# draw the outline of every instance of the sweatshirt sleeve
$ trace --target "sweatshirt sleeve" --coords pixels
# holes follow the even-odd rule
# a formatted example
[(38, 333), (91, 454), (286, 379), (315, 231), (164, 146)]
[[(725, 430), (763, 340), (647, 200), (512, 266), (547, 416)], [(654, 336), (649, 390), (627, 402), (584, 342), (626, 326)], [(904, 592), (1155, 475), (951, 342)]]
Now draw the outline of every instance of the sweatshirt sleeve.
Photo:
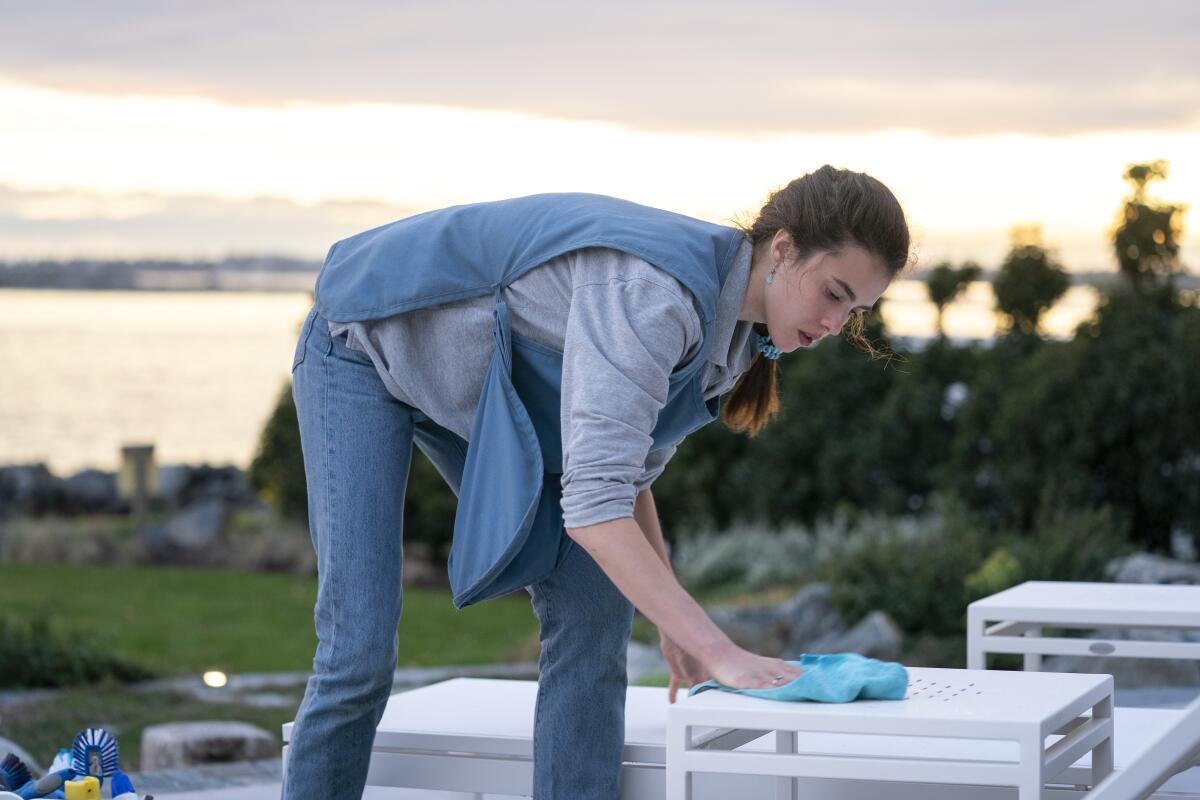
[(564, 526), (574, 528), (633, 515), (636, 493), (659, 475), (675, 448), (666, 448), (647, 460), (652, 441), (651, 432), (666, 401), (670, 376), (675, 366), (700, 346), (700, 321), (690, 292), (671, 276), (635, 257), (609, 250), (599, 252), (593, 258), (618, 259), (622, 269), (579, 270), (596, 277), (575, 281), (566, 328), (561, 389), (561, 418), (563, 449), (562, 502)]
[(677, 446), (673, 445), (666, 448), (650, 452), (647, 456), (644, 472), (635, 482), (635, 491), (640, 492), (649, 488), (652, 484), (665, 470), (666, 466), (677, 450)]

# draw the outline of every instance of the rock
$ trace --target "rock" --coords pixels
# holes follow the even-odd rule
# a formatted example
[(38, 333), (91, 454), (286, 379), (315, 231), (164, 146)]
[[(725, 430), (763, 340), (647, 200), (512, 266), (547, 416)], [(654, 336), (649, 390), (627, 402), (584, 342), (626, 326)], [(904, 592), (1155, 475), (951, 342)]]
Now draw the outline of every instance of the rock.
[(1200, 564), (1179, 561), (1155, 554), (1142, 552), (1110, 561), (1106, 567), (1106, 572), (1115, 582), (1130, 583), (1161, 584), (1200, 584)]
[(179, 500), (190, 479), (192, 468), (184, 463), (176, 465), (161, 465), (157, 467), (157, 478), (158, 496), (168, 508), (180, 508), (187, 505)]
[(797, 658), (802, 652), (815, 653), (836, 653), (851, 652), (874, 658), (885, 660), (894, 660), (899, 654), (903, 639), (903, 633), (885, 612), (877, 610), (869, 613), (856, 625), (848, 631), (834, 633), (806, 643), (790, 644), (788, 657)]
[(158, 471), (159, 485), (159, 495), (169, 508), (186, 508), (201, 500), (222, 499), (237, 508), (260, 507), (262, 502), (250, 485), (246, 474), (235, 466), (213, 467), (205, 464), (198, 466), (182, 466), (160, 467)]
[(747, 608), (717, 607), (709, 610), (710, 617), (736, 644), (760, 655), (780, 656), (812, 640), (816, 640), (842, 630), (840, 622), (830, 603), (830, 590), (826, 584), (817, 583), (806, 586), (791, 598), (777, 605)]
[(1172, 556), (1176, 559), (1187, 562), (1193, 562), (1197, 560), (1197, 543), (1194, 535), (1181, 528), (1174, 528), (1171, 533), (1170, 541)]
[(45, 774), (45, 770), (28, 754), (28, 752), (12, 741), (0, 736), (0, 762), (9, 753), (15, 754), (25, 765), (32, 777), (38, 778)]
[(29, 464), (0, 467), (0, 517), (15, 513), (27, 515), (36, 515), (60, 510), (64, 504), (66, 492), (60, 479), (52, 475), (44, 463)]
[(657, 673), (669, 673), (670, 669), (662, 655), (659, 645), (651, 645), (635, 641), (629, 641), (627, 648), (627, 671), (628, 679), (631, 684), (645, 676)]
[(83, 512), (112, 511), (121, 506), (122, 502), (118, 496), (116, 474), (95, 469), (87, 469), (70, 476), (63, 483), (68, 496), (68, 501), (75, 511)]
[(142, 544), (148, 559), (155, 562), (186, 563), (208, 563), (223, 549), (233, 508), (223, 499), (214, 498), (199, 501), (160, 525), (150, 526), (142, 537)]
[(280, 754), (281, 748), (276, 738), (263, 729), (248, 723), (231, 721), (196, 721), (153, 725), (145, 728), (142, 737), (141, 771), (146, 771), (199, 764), (245, 761), (274, 757)]

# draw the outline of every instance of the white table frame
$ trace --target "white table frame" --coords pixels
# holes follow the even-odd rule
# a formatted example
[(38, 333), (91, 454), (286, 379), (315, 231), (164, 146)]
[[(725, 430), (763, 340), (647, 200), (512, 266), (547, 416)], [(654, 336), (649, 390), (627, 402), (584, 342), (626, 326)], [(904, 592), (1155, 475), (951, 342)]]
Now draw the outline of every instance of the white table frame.
[[(718, 691), (705, 692), (683, 699), (667, 711), (666, 800), (692, 800), (693, 777), (697, 772), (776, 776), (776, 798), (794, 800), (800, 797), (795, 779), (864, 780), (895, 784), (944, 784), (1016, 788), (1019, 800), (1041, 800), (1046, 782), (1058, 777), (1085, 754), (1091, 753), (1091, 786), (1110, 775), (1113, 765), (1112, 676), (909, 668), (910, 688), (904, 701), (857, 701), (849, 704), (789, 703)], [(715, 752), (692, 735), (695, 727), (775, 732), (776, 752)], [(1015, 744), (1015, 760), (976, 757), (966, 750), (952, 751), (956, 740)], [(798, 748), (798, 737), (815, 732), (830, 738), (848, 733), (839, 747), (817, 741)], [(940, 753), (921, 746), (923, 741), (939, 740)], [(1046, 746), (1047, 737), (1061, 737)]]
[[(526, 796), (532, 794), (532, 715), (535, 681), (455, 679), (392, 695), (375, 739), (368, 778), (368, 796), (457, 800)], [(622, 800), (663, 800), (665, 780), (667, 705), (665, 688), (631, 687), (627, 700), (625, 761), (622, 774)], [(878, 800), (880, 784), (862, 780), (780, 779), (761, 776), (705, 775), (696, 784), (696, 800), (723, 800), (798, 796), (815, 800)], [(899, 783), (889, 785), (889, 800), (1013, 800), (1012, 788)], [(768, 754), (789, 746), (791, 738), (777, 732), (714, 729), (698, 731), (697, 745), (712, 751), (739, 748)], [(1125, 727), (1139, 735), (1121, 735), (1120, 712), (1143, 713), (1151, 709), (1114, 709), (1114, 760), (1128, 768), (1146, 760), (1131, 754), (1161, 750), (1155, 741), (1167, 725)], [(1086, 757), (1066, 770), (1043, 795), (1044, 800), (1091, 800), (1084, 792), (1090, 784), (1091, 764)], [(1168, 800), (1200, 800), (1200, 794), (1166, 789), (1152, 797)], [(987, 741), (962, 748), (964, 752), (985, 754), (1009, 743)], [(285, 769), (292, 723), (282, 726)], [(1120, 794), (1107, 793), (1105, 799), (1127, 800)]]
[(1044, 637), (1043, 628), (1086, 629), (1118, 628), (1165, 629), (1200, 632), (1200, 586), (1028, 581), (968, 605), (967, 668), (985, 670), (988, 653), (1022, 654), (1025, 671), (1040, 671), (1044, 655), (1173, 659), (1200, 659), (1200, 642), (1173, 642), (1088, 638)]

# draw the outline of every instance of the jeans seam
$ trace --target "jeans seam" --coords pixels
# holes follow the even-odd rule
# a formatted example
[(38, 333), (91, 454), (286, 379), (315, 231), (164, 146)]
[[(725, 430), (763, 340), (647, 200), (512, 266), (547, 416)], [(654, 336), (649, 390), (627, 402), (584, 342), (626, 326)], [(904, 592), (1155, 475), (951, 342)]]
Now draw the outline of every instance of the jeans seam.
[[(534, 745), (539, 741), (536, 735), (539, 729), (539, 723), (543, 714), (545, 694), (545, 683), (539, 671), (538, 693), (534, 723)], [(542, 594), (545, 600), (545, 620), (541, 626), (543, 630), (548, 628), (553, 630), (553, 615), (551, 595), (548, 585), (550, 581), (542, 581), (541, 586)], [(543, 649), (548, 673), (552, 672), (553, 660), (553, 648), (544, 644)], [(539, 762), (536, 746), (534, 752), (535, 763)]]
[[(329, 369), (330, 354), (326, 354), (323, 360), (327, 378), (324, 382), (323, 405), (323, 414), (326, 443), (325, 459), (327, 500), (326, 505), (326, 545), (328, 549), (328, 562), (331, 574), (335, 574), (332, 565), (336, 549), (333, 544), (332, 523), (334, 516), (333, 510), (334, 498), (336, 489), (331, 472), (334, 440), (329, 431), (332, 420), (329, 405), (329, 396), (336, 371)], [(331, 636), (329, 649), (332, 656), (335, 650), (337, 632), (336, 593), (330, 592), (331, 620)]]

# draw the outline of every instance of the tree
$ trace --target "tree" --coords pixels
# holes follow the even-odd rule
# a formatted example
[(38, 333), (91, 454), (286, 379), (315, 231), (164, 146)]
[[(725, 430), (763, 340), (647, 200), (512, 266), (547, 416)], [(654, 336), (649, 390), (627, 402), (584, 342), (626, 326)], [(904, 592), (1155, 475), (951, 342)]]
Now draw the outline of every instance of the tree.
[(1042, 243), (1039, 226), (1015, 227), (1012, 232), (1012, 245), (993, 283), (998, 309), (1008, 317), (1010, 331), (1033, 337), (1037, 336), (1041, 317), (1065, 292), (1069, 285), (1069, 279), (1061, 266), (1051, 260), (1049, 253)]
[(937, 307), (937, 328), (939, 337), (944, 337), (943, 316), (945, 307), (959, 296), (971, 282), (977, 280), (982, 271), (979, 265), (972, 261), (965, 262), (960, 269), (955, 269), (949, 261), (943, 261), (932, 268), (926, 278), (926, 288), (931, 302)]
[(1127, 278), (1135, 293), (1144, 298), (1172, 302), (1175, 294), (1174, 277), (1183, 270), (1178, 256), (1183, 212), (1186, 207), (1182, 205), (1150, 203), (1146, 197), (1146, 187), (1152, 180), (1164, 180), (1167, 176), (1167, 162), (1158, 160), (1153, 162), (1129, 165), (1123, 177), (1133, 186), (1133, 193), (1124, 204), (1112, 233), (1112, 239), (1121, 273)]

